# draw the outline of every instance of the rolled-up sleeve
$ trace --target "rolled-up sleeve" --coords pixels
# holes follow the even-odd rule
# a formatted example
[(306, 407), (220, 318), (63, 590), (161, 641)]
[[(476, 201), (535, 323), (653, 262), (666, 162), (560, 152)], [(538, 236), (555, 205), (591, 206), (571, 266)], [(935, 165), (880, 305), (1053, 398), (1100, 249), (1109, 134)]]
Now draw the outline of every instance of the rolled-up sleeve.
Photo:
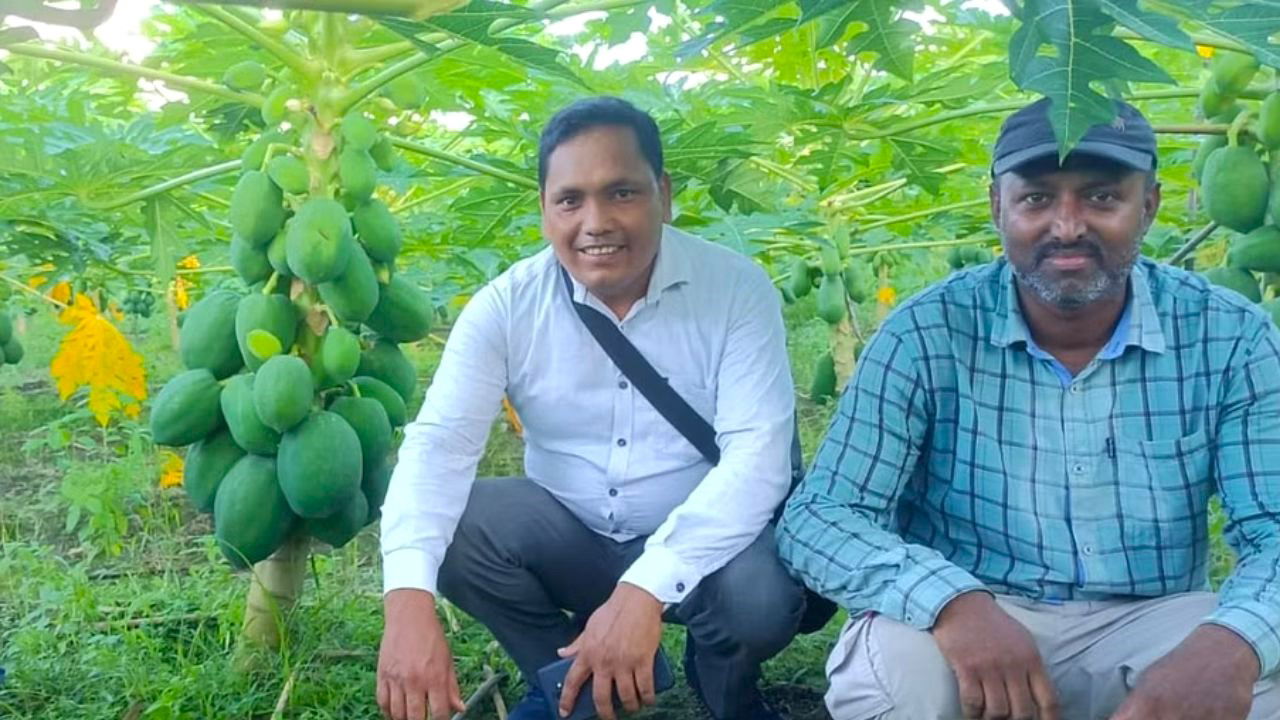
[(890, 329), (891, 317), (864, 349), (856, 371), (839, 402), (837, 410), (806, 479), (789, 500), (778, 532), (780, 557), (794, 575), (814, 591), (837, 602), (852, 613), (873, 610), (922, 630), (932, 626), (944, 605), (960, 593), (984, 588), (981, 582), (931, 548), (906, 542), (891, 529), (902, 488), (917, 470), (929, 427), (930, 401), (910, 346)]

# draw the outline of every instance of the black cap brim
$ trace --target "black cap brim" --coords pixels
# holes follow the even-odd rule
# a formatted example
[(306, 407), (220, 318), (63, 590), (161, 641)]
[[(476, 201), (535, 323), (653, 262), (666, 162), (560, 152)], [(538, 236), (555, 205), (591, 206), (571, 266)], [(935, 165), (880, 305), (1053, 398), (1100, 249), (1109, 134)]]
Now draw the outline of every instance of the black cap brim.
[[(1141, 171), (1147, 172), (1154, 169), (1154, 158), (1148, 153), (1108, 143), (1088, 141), (1080, 141), (1069, 154), (1083, 154), (1106, 158)], [(994, 175), (1000, 175), (1026, 163), (1052, 155), (1058, 155), (1058, 143), (1050, 142), (1037, 145), (1014, 152), (998, 160), (993, 166), (992, 171)]]

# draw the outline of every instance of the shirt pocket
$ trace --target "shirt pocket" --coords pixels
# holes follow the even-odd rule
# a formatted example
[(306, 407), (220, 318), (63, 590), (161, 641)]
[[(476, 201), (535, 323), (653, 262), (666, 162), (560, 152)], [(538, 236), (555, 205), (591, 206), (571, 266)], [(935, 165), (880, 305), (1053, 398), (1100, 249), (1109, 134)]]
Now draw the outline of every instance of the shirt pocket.
[(1158, 440), (1136, 440), (1120, 437), (1116, 439), (1117, 478), (1121, 513), (1117, 520), (1123, 529), (1122, 536), (1128, 551), (1157, 552), (1158, 566), (1149, 569), (1166, 578), (1189, 577), (1195, 563), (1195, 548), (1205, 541), (1205, 521), (1209, 499), (1212, 493), (1210, 434), (1206, 428), (1182, 437)]
[[(701, 454), (666, 418), (661, 415), (637, 389), (636, 416), (636, 439), (640, 444), (636, 450), (679, 467), (691, 465), (703, 459)], [(715, 412), (714, 392), (694, 377), (673, 374), (667, 377), (667, 381), (676, 393), (710, 424), (714, 424)]]

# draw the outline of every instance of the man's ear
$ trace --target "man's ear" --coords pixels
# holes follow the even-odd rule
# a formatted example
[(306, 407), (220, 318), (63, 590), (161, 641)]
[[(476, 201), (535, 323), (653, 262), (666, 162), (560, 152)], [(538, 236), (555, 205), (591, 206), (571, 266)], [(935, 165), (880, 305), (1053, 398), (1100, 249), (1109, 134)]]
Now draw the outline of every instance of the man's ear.
[(1150, 188), (1147, 189), (1144, 195), (1144, 224), (1143, 229), (1144, 233), (1153, 224), (1160, 206), (1162, 198), (1162, 185), (1158, 182), (1153, 182)]
[(671, 180), (669, 174), (664, 171), (658, 182), (660, 195), (663, 208), (663, 223), (669, 223), (673, 220), (672, 207), (672, 189)]

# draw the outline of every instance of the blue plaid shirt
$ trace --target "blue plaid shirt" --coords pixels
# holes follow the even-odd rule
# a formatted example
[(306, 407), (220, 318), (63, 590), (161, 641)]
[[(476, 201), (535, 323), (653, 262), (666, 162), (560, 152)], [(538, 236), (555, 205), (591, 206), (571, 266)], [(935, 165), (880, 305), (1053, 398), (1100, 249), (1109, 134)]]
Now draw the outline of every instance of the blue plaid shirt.
[(1132, 271), (1129, 298), (1111, 343), (1074, 377), (1033, 342), (1018, 305), (1011, 269), (1004, 260), (955, 275), (914, 297), (888, 317), (864, 350), (806, 480), (791, 497), (778, 531), (780, 555), (800, 580), (853, 612), (876, 611), (923, 630), (931, 627), (943, 606), (961, 592), (984, 589), (1047, 601), (1159, 596), (1208, 588), (1208, 500), (1217, 491), (1228, 517), (1225, 534), (1240, 560), (1220, 591), (1219, 608), (1205, 621), (1229, 627), (1252, 644), (1267, 675), (1280, 661), (1280, 333), (1258, 307), (1185, 271), (1141, 259)]

